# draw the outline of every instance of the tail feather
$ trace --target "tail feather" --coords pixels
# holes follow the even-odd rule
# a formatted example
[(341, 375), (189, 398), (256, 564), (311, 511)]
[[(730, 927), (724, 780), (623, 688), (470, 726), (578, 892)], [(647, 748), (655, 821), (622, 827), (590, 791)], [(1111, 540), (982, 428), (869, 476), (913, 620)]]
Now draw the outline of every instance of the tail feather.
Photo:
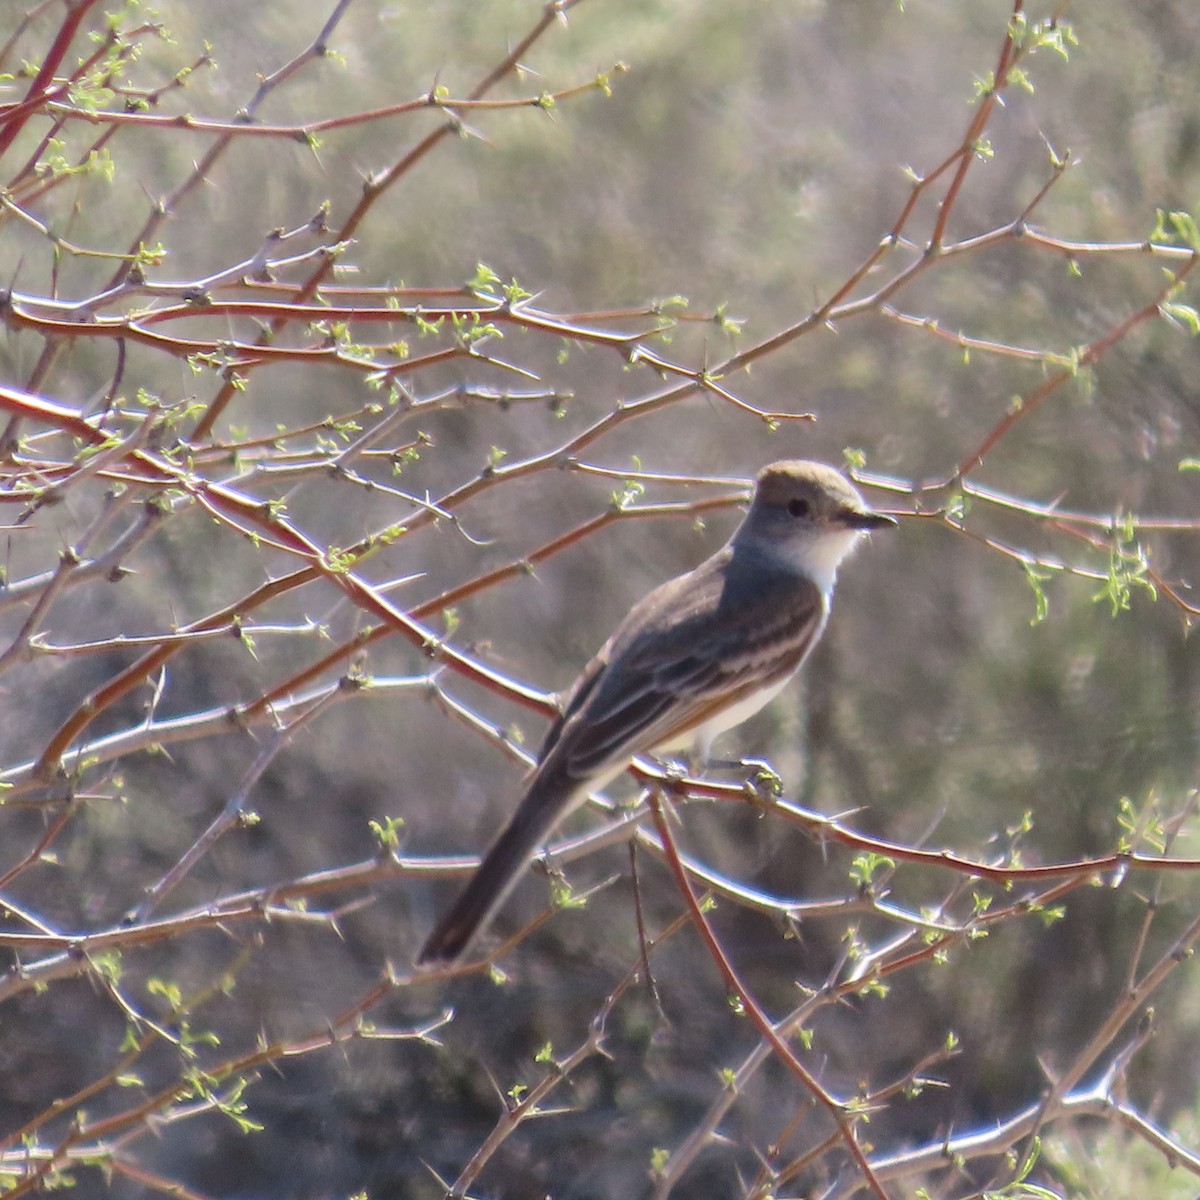
[(551, 781), (535, 780), (533, 787), (486, 853), (481, 863), (447, 913), (443, 916), (418, 953), (417, 965), (451, 962), (461, 957), (517, 883), (525, 866), (538, 852), (553, 829), (574, 805), (575, 792)]

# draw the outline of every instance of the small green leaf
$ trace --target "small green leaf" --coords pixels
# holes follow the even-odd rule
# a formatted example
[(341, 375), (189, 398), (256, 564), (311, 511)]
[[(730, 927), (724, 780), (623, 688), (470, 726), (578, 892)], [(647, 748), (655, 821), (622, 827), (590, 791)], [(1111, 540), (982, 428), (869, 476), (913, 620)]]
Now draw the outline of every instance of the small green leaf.
[(853, 861), (849, 874), (851, 880), (860, 888), (865, 888), (870, 886), (875, 875), (880, 869), (891, 870), (895, 868), (895, 861), (890, 857), (878, 854), (872, 851), (857, 855)]
[(1159, 312), (1168, 319), (1185, 326), (1188, 332), (1193, 336), (1200, 334), (1200, 313), (1192, 306), (1176, 302), (1165, 302), (1159, 306)]
[(1034, 594), (1035, 602), (1035, 612), (1030, 621), (1031, 626), (1037, 625), (1043, 622), (1048, 614), (1048, 599), (1043, 584), (1051, 578), (1051, 573), (1039, 569), (1030, 562), (1023, 562), (1027, 581)]

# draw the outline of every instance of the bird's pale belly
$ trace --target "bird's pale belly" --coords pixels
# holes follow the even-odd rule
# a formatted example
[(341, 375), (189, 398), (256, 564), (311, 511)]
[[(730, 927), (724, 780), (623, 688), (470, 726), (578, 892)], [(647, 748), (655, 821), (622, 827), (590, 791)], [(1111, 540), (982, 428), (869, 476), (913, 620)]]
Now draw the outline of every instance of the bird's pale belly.
[(708, 760), (711, 744), (717, 735), (747, 720), (773, 700), (794, 676), (793, 672), (753, 693), (733, 705), (718, 712), (706, 723), (654, 747), (652, 754), (667, 754), (683, 750), (691, 750), (698, 762)]

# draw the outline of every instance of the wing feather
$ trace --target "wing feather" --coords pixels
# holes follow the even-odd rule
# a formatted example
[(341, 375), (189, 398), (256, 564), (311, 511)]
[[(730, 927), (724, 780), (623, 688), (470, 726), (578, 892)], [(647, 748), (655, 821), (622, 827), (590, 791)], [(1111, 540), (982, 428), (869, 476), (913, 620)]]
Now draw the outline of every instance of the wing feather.
[(728, 570), (732, 553), (716, 556), (696, 571), (663, 585), (639, 604), (585, 670), (547, 739), (535, 775), (556, 774), (582, 781), (620, 765), (636, 755), (676, 743), (730, 707), (785, 678), (798, 668), (823, 626), (826, 610), (824, 595), (809, 579), (761, 565), (740, 563), (732, 591)]

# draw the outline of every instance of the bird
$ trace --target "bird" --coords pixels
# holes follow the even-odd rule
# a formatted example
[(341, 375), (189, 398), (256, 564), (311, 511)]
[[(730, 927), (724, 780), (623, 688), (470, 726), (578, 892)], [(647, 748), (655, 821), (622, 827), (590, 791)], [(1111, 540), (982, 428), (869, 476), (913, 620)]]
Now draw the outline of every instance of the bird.
[(696, 568), (660, 585), (637, 603), (575, 680), (525, 782), (523, 798), (454, 902), (417, 953), (418, 966), (454, 963), (464, 956), (558, 824), (641, 755), (666, 756), (691, 748), (690, 763), (706, 763), (713, 738), (749, 718), (778, 694), (803, 663), (827, 624), (838, 568), (865, 533), (897, 524), (892, 517), (873, 511), (846, 477), (825, 463), (796, 459), (773, 462), (758, 472), (748, 513), (725, 545)]

